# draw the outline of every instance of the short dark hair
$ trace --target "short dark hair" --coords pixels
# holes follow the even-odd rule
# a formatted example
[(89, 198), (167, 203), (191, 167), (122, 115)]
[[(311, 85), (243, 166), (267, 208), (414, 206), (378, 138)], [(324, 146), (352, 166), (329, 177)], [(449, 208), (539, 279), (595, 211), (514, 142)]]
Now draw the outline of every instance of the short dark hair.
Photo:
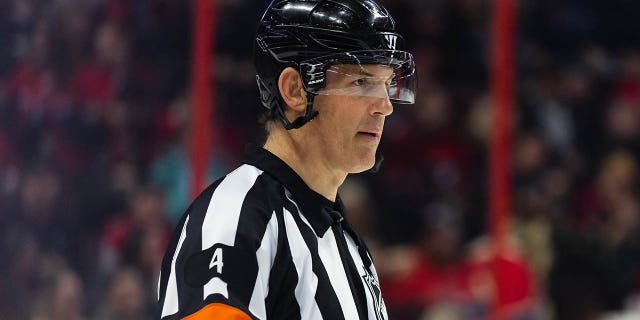
[(265, 129), (267, 129), (271, 122), (276, 122), (280, 121), (276, 113), (273, 109), (269, 110), (266, 110), (262, 113), (260, 115), (258, 121)]

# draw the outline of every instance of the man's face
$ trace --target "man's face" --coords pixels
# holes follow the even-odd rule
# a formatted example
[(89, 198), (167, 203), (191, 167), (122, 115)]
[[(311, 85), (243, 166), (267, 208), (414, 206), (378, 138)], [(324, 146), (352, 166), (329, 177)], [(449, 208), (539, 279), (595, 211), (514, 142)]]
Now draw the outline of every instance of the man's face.
[(308, 124), (313, 133), (309, 140), (322, 150), (326, 160), (331, 167), (351, 173), (362, 172), (372, 167), (375, 163), (375, 154), (382, 134), (385, 117), (392, 113), (393, 107), (387, 95), (386, 88), (394, 71), (389, 67), (374, 65), (338, 65), (330, 67), (327, 72), (325, 86), (314, 99), (314, 110), (319, 112), (319, 116)]

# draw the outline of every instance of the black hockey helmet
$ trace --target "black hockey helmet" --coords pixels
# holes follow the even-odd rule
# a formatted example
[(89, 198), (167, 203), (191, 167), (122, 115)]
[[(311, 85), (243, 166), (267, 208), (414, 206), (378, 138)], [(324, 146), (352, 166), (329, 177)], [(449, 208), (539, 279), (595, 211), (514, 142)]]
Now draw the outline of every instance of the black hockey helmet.
[[(416, 73), (412, 55), (404, 50), (404, 40), (396, 31), (396, 24), (386, 9), (372, 0), (274, 0), (267, 9), (259, 24), (254, 45), (254, 61), (257, 74), (257, 81), (263, 106), (279, 118), (287, 129), (298, 128), (318, 115), (312, 108), (314, 96), (320, 94), (355, 95), (369, 95), (373, 92), (380, 96), (380, 90), (364, 90), (351, 88), (323, 91), (327, 72), (343, 73), (342, 65), (381, 65), (391, 67), (393, 72), (390, 78), (384, 79), (387, 90), (381, 96), (395, 103), (413, 103), (415, 99)], [(291, 123), (284, 115), (284, 103), (278, 89), (277, 83), (280, 73), (287, 67), (294, 67), (300, 72), (308, 98), (306, 114)]]

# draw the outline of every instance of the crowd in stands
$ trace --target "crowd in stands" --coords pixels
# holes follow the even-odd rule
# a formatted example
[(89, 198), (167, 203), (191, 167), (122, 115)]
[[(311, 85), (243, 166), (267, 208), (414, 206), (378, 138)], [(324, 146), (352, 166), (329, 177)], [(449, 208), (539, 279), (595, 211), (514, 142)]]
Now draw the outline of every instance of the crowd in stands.
[[(509, 238), (499, 256), (487, 237), (488, 176), (487, 159), (491, 132), (490, 57), (491, 0), (380, 0), (394, 16), (414, 55), (419, 73), (419, 93), (414, 106), (398, 106), (387, 120), (381, 148), (386, 158), (379, 173), (350, 176), (340, 191), (351, 221), (366, 237), (375, 259), (390, 319), (411, 320), (489, 319), (495, 315), (494, 305), (501, 305), (501, 315), (510, 320), (539, 319), (577, 320), (634, 318), (640, 316), (640, 200), (639, 196), (640, 118), (640, 4), (632, 1), (539, 0), (518, 2), (516, 53), (516, 107), (511, 165), (513, 193)], [(155, 305), (157, 277), (165, 247), (190, 198), (189, 134), (192, 1), (172, 0), (0, 0), (0, 257), (0, 319), (57, 320), (151, 319)], [(246, 142), (262, 143), (265, 134), (258, 123), (260, 108), (251, 58), (256, 23), (267, 0), (218, 0), (215, 28), (213, 143), (207, 181), (213, 181), (240, 164)]]

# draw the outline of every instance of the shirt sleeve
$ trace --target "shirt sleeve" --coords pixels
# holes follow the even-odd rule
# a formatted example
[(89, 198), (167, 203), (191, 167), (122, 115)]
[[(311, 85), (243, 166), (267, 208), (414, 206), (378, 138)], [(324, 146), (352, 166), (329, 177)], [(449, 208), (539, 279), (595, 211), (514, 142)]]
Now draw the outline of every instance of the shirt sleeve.
[(266, 319), (266, 307), (265, 302), (269, 284), (269, 276), (277, 245), (277, 224), (275, 220), (275, 213), (270, 214), (257, 202), (246, 196), (243, 200), (235, 218), (227, 211), (218, 211), (219, 207), (209, 205), (209, 201), (200, 201), (196, 200), (176, 229), (174, 238), (168, 248), (164, 258), (159, 282), (158, 319), (167, 320), (187, 319), (192, 320), (210, 319), (231, 320)]

